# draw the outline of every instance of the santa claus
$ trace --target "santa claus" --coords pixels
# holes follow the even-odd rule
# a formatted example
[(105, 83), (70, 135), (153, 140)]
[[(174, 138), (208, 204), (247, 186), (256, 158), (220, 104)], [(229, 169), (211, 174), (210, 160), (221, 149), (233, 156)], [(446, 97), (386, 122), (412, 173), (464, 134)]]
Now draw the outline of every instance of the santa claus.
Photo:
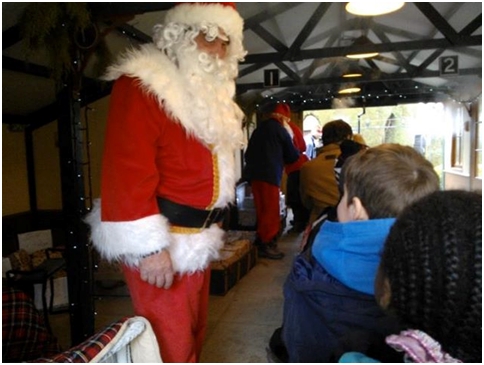
[(235, 154), (243, 147), (242, 112), (233, 100), (239, 61), (246, 55), (242, 45), (243, 21), (232, 3), (181, 3), (167, 12), (164, 25), (155, 25), (153, 43), (128, 52), (109, 68), (105, 79), (114, 81), (106, 132), (102, 171), (101, 196), (86, 219), (91, 228), (92, 240), (96, 249), (107, 259), (121, 262), (136, 314), (146, 317), (151, 323), (158, 340), (163, 362), (197, 362), (199, 358), (206, 327), (210, 272), (209, 263), (216, 258), (223, 243), (223, 231), (220, 226), (225, 206), (234, 201), (235, 171)]

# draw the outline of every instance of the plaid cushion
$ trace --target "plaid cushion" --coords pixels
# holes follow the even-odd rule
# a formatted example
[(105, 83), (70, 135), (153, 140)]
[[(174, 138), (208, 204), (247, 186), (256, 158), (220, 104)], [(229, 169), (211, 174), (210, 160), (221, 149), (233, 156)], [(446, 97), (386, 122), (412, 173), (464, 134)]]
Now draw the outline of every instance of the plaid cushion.
[(110, 343), (117, 334), (122, 326), (130, 317), (126, 317), (113, 323), (102, 331), (94, 335), (79, 345), (68, 350), (53, 357), (36, 359), (35, 362), (71, 363), (88, 363), (101, 351)]
[(42, 356), (52, 356), (60, 351), (57, 339), (48, 332), (45, 326), (43, 318), (36, 309), (30, 296), (19, 290), (9, 288), (4, 286), (2, 293), (2, 362), (19, 362), (32, 360)]

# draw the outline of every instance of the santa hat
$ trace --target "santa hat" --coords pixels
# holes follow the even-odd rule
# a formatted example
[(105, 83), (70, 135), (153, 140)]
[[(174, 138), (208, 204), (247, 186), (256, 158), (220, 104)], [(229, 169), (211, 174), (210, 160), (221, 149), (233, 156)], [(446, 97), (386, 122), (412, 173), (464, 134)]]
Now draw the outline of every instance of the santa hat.
[(290, 114), (290, 109), (289, 105), (282, 103), (278, 103), (275, 107), (272, 113), (273, 115), (280, 116), (290, 119), (291, 115)]
[(236, 10), (235, 3), (202, 3), (179, 3), (168, 11), (165, 18), (165, 23), (169, 23), (173, 22), (191, 25), (196, 25), (204, 22), (217, 25), (222, 28), (231, 40), (241, 38), (243, 33), (243, 20)]
[(289, 124), (290, 119), (291, 121), (290, 108), (288, 104), (281, 103), (278, 103), (271, 114), (271, 116), (281, 122), (284, 127), (288, 132), (292, 139), (294, 137), (294, 133), (291, 128)]

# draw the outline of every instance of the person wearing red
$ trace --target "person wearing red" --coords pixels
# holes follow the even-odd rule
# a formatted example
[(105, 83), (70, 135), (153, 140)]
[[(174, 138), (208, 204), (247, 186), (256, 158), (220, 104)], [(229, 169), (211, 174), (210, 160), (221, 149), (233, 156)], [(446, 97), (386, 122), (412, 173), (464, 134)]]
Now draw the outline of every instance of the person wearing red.
[[(290, 128), (294, 145), (300, 154), (298, 160), (293, 163), (285, 165), (285, 172), (287, 176), (286, 191), (286, 203), (291, 209), (293, 214), (292, 227), (289, 232), (299, 233), (304, 231), (309, 221), (309, 211), (302, 203), (300, 193), (300, 170), (303, 164), (309, 160), (308, 156), (305, 153), (307, 148), (303, 133), (297, 124), (290, 119), (286, 120)], [(288, 105), (284, 104), (288, 114), (290, 117), (290, 109)]]
[(290, 118), (289, 109), (286, 104), (277, 104), (267, 120), (262, 120), (251, 135), (245, 155), (244, 179), (250, 182), (256, 211), (257, 223), (257, 237), (255, 243), (258, 249), (259, 257), (277, 260), (284, 258), (284, 253), (277, 248), (277, 241), (281, 228), (280, 205), (280, 187), (284, 166), (296, 162), (299, 157), (299, 153), (293, 144), (291, 130), (287, 122)]
[(102, 172), (101, 197), (85, 220), (91, 227), (91, 235), (94, 246), (106, 259), (121, 262), (136, 314), (149, 319), (157, 337), (163, 362), (199, 362), (206, 329), (211, 261), (218, 258), (225, 232), (220, 228), (225, 206), (234, 201), (236, 177), (235, 155), (244, 145), (242, 126), (243, 113), (233, 100), (239, 61), (246, 55), (242, 45), (243, 21), (232, 3), (180, 3), (167, 12), (164, 25), (155, 25), (153, 43), (128, 52), (109, 68), (105, 80), (115, 80), (112, 92), (105, 139)]

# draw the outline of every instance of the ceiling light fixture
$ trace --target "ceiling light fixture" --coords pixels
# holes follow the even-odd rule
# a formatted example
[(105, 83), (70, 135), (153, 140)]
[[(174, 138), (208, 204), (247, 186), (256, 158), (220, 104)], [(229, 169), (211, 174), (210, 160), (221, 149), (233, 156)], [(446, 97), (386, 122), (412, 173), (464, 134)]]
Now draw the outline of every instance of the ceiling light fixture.
[(357, 87), (347, 87), (349, 88), (342, 89), (338, 91), (338, 94), (348, 94), (357, 93), (361, 91), (361, 88)]
[(345, 56), (348, 58), (354, 59), (371, 58), (376, 56), (380, 53), (376, 52), (371, 52), (373, 53), (369, 53), (353, 54), (349, 54)]
[[(369, 48), (369, 46), (374, 45), (372, 41), (365, 36), (361, 36), (357, 38), (356, 38), (351, 46), (352, 47), (357, 47), (357, 49), (362, 50), (364, 49), (365, 51), (367, 50), (363, 48)], [(351, 53), (346, 55), (346, 57), (352, 59), (356, 59), (369, 58), (377, 56), (380, 53), (376, 52), (361, 52), (361, 51), (358, 53)]]
[(384, 1), (380, 0), (378, 1), (352, 1), (347, 3), (345, 7), (346, 11), (352, 14), (360, 16), (377, 16), (390, 13), (396, 11), (400, 9), (404, 6), (405, 2), (395, 1)]
[(343, 78), (353, 78), (362, 77), (362, 73), (357, 72), (353, 72), (351, 73), (347, 73), (342, 75)]

